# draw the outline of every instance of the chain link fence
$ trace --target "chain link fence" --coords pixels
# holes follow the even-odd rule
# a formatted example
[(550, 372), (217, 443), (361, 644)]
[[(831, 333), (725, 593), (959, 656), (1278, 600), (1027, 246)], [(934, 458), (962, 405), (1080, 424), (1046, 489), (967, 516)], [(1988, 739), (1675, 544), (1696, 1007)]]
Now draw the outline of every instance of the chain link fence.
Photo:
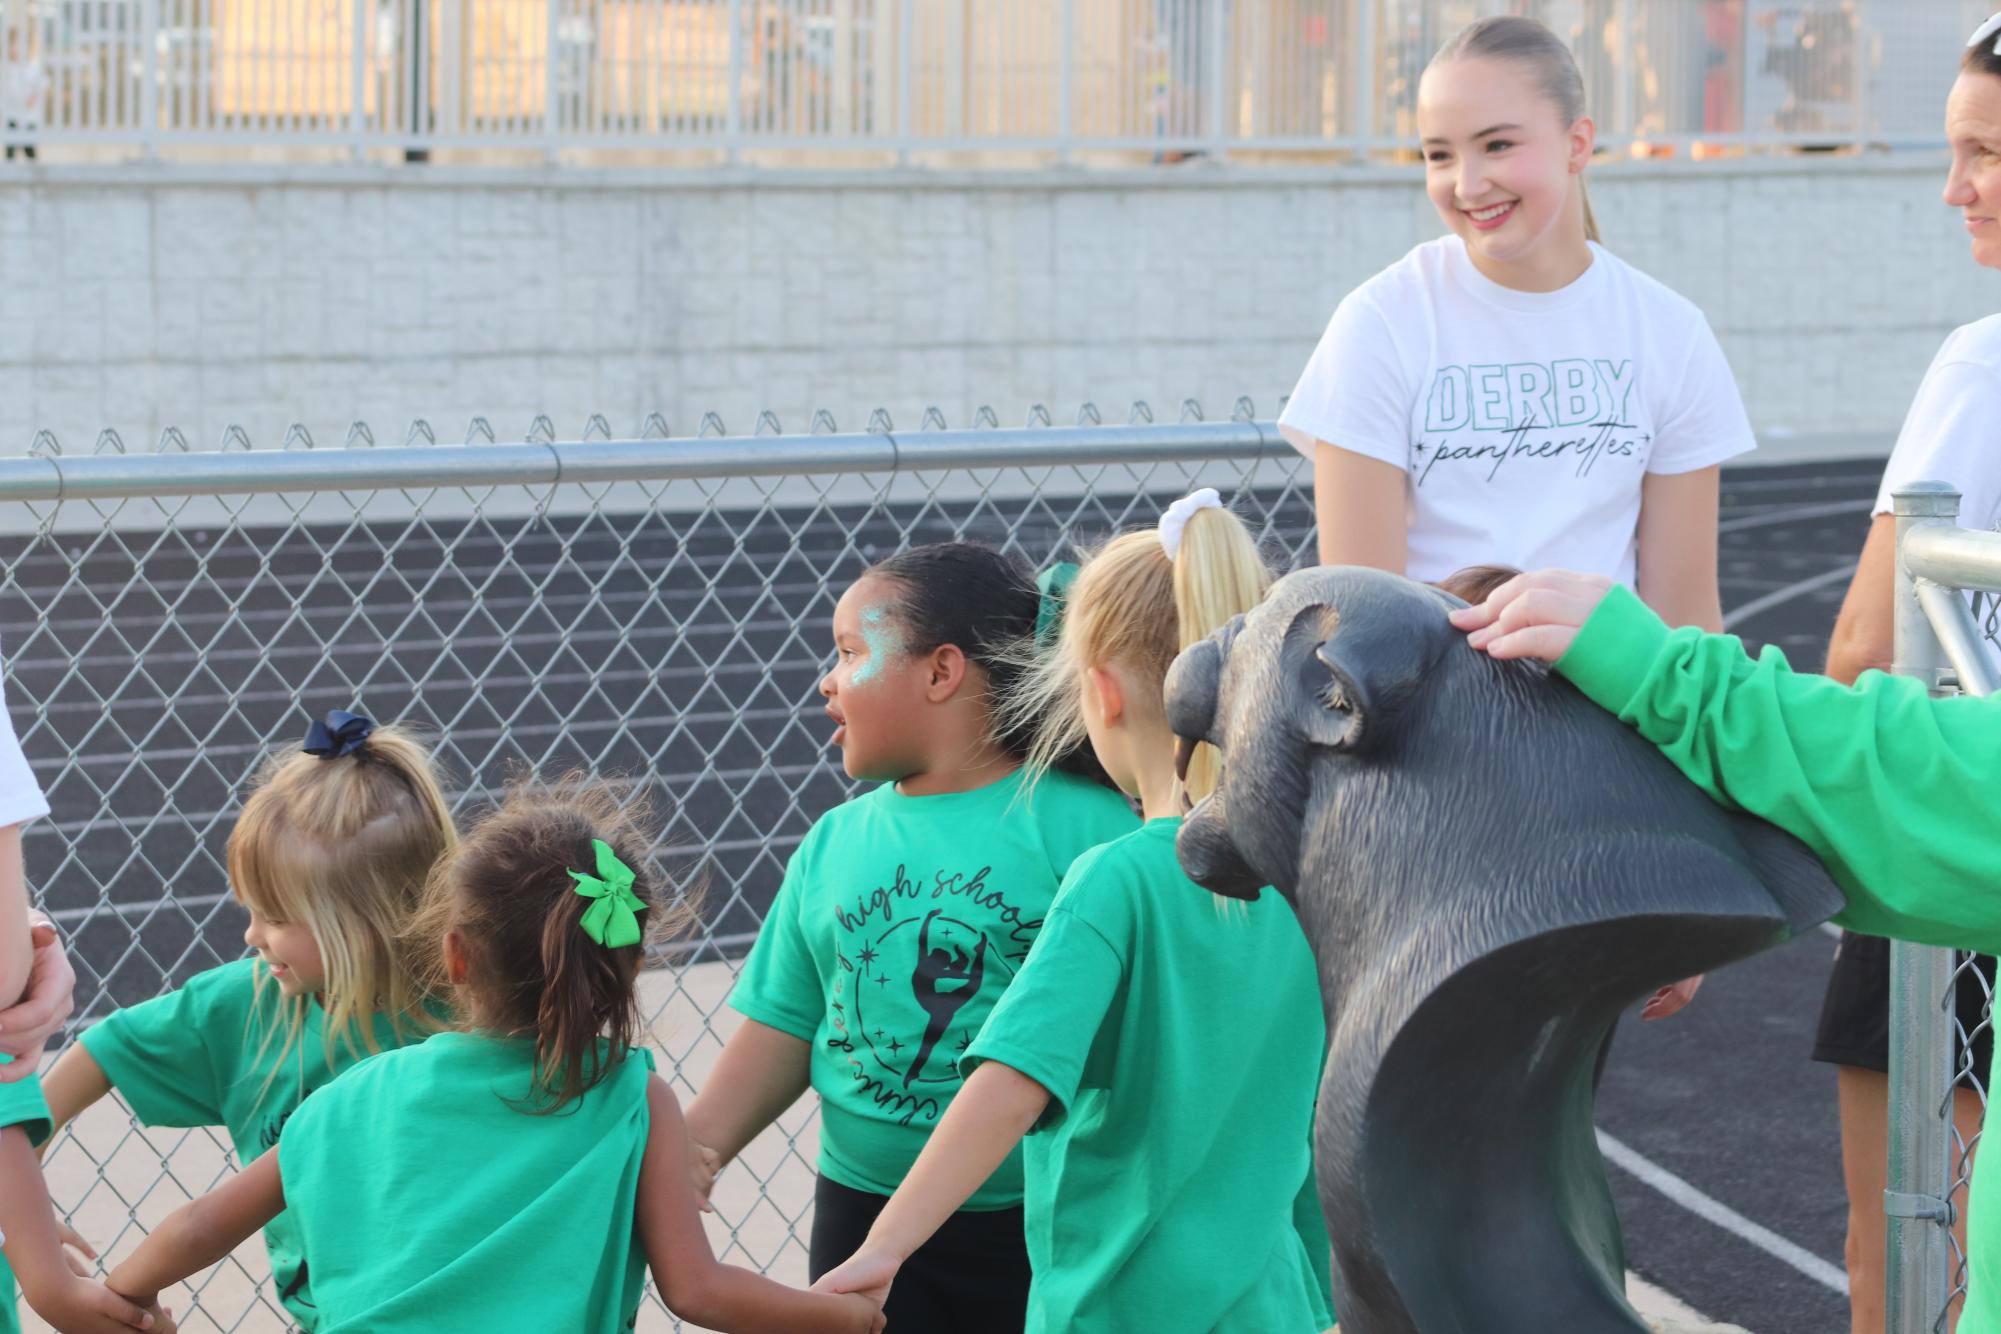
[[(792, 851), (815, 817), (852, 791), (827, 743), (815, 686), (827, 664), (833, 603), (867, 564), (905, 545), (970, 537), (1037, 561), (1156, 515), (1192, 486), (1217, 485), (1285, 568), (1312, 556), (1311, 470), (1242, 402), (1230, 422), (1206, 424), (1193, 403), (1169, 426), (1137, 404), (1125, 426), (1104, 426), (1088, 406), (1074, 428), (1054, 428), (1038, 408), (1028, 429), (947, 431), (934, 413), (912, 434), (878, 416), (869, 433), (615, 440), (600, 418), (573, 444), (539, 421), (524, 444), (499, 444), (476, 422), (464, 447), (432, 445), (423, 426), (402, 446), (372, 448), (362, 428), (340, 449), (314, 449), (302, 432), (265, 451), (233, 432), (216, 452), (191, 451), (171, 432), (154, 454), (130, 455), (110, 436), (88, 457), (65, 456), (46, 439), (33, 457), (0, 460), (0, 610), (8, 705), (54, 810), (24, 840), (30, 881), (71, 942), (82, 1025), (245, 953), (224, 870), (223, 847), (253, 767), (331, 706), (419, 724), (434, 737), (460, 811), (472, 816), (519, 767), (623, 776), (661, 816), (664, 862), (707, 888), (702, 930), (645, 978), (652, 1040), (685, 1097), (698, 1084), (734, 1023), (723, 1001)], [(114, 1097), (95, 1108), (54, 1142), (46, 1166), (58, 1208), (114, 1261), (153, 1223), (232, 1169), (226, 1139), (216, 1132), (141, 1129)], [(720, 1255), (792, 1282), (803, 1281), (816, 1132), (809, 1098), (723, 1175), (710, 1228)], [(175, 1303), (189, 1331), (282, 1329), (260, 1256), (248, 1249)], [(639, 1328), (672, 1326), (652, 1296)]]
[[(1888, 1215), (1890, 1250), (1886, 1308), (1888, 1334), (1947, 1334), (1956, 1323), (1967, 1292), (1966, 1206), (1986, 1105), (1994, 1032), (1995, 961), (1989, 956), (1899, 943), (1892, 948)], [(1991, 695), (2001, 686), (2001, 534), (1956, 528), (1960, 495), (1942, 483), (1918, 483), (1895, 496), (1899, 554), (1895, 601), (1895, 671), (1924, 679), (1935, 694)]]

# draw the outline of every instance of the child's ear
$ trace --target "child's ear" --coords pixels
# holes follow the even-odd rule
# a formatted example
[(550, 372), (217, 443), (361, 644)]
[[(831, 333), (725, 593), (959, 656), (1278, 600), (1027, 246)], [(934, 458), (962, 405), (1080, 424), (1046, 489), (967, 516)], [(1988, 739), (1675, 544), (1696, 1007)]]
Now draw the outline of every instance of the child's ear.
[(448, 931), (443, 938), (443, 959), (447, 980), (453, 986), (463, 986), (467, 972), (467, 958), (462, 938), (457, 931)]
[(1123, 716), (1123, 690), (1117, 677), (1104, 667), (1092, 667), (1087, 670), (1088, 685), (1094, 695), (1102, 723), (1107, 726), (1117, 723)]
[(943, 703), (954, 697), (966, 679), (970, 663), (963, 651), (957, 645), (945, 644), (936, 648), (927, 656), (926, 665), (928, 676), (925, 698), (932, 703)]

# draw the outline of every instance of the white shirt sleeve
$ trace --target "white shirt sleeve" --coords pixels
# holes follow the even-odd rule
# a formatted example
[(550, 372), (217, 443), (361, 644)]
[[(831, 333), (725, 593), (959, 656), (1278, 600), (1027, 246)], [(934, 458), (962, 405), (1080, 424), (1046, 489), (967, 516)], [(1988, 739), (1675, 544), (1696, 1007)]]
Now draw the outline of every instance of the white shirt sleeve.
[(1357, 289), (1340, 303), (1279, 418), (1279, 425), (1287, 440), (1310, 459), (1316, 440), (1403, 468), (1409, 466), (1409, 427), (1415, 392), (1387, 321), (1365, 289)]
[(1907, 483), (1926, 480), (1949, 482), (1963, 493), (1958, 524), (1965, 528), (1990, 529), (2001, 516), (2001, 439), (1996, 439), (1996, 423), (2001, 421), (2001, 376), (1992, 368), (1970, 361), (1949, 361), (1934, 365), (1927, 373), (1906, 418), (1886, 469), (1873, 514), (1892, 513), (1892, 492)]
[(50, 814), (50, 807), (26, 760), (5, 704), (4, 692), (0, 692), (0, 828), (22, 824)]
[(1658, 426), (1646, 471), (1656, 474), (1678, 474), (1699, 470), (1739, 456), (1755, 448), (1755, 437), (1737, 385), (1722, 350), (1706, 320), (1698, 315), (1691, 333), (1692, 345), (1678, 392), (1663, 404), (1657, 416)]

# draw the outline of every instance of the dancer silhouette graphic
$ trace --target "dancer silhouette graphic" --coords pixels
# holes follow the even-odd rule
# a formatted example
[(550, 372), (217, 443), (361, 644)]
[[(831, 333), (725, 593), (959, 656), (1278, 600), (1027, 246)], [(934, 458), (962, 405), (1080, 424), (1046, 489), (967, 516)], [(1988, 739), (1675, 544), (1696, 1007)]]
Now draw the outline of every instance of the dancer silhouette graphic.
[[(979, 992), (984, 970), (986, 943), (984, 935), (970, 956), (959, 946), (931, 948), (929, 930), (933, 920), (941, 915), (939, 910), (931, 910), (920, 924), (917, 965), (911, 980), (915, 999), (929, 1017), (922, 1042), (902, 1082), (908, 1088), (923, 1068), (928, 1057), (960, 1009)], [(944, 986), (951, 983), (962, 983), (947, 991)]]

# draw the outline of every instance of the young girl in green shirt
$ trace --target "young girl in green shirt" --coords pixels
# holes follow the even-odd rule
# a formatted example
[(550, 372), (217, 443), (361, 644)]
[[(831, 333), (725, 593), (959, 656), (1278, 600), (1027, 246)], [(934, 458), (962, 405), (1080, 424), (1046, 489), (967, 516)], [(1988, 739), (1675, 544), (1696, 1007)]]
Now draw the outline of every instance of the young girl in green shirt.
[[(429, 751), (406, 730), (337, 710), (312, 726), (303, 745), (273, 757), (261, 771), (228, 840), (226, 859), (231, 892), (251, 917), (243, 937), (256, 956), (204, 971), (170, 994), (114, 1012), (70, 1044), (43, 1081), (58, 1129), (115, 1088), (143, 1126), (226, 1127), (240, 1163), (247, 1167), (279, 1142), (280, 1132), (310, 1094), (365, 1057), (421, 1039), (438, 1028), (426, 987), (401, 936), (434, 865), (458, 841), (454, 823)], [(316, 1329), (318, 1317), (293, 1220), (281, 1213), (264, 1230), (277, 1298), (300, 1327)]]
[(668, 935), (694, 920), (690, 902), (675, 902), (644, 856), (649, 843), (609, 789), (574, 779), (554, 789), (518, 789), (441, 867), (411, 936), (434, 956), (433, 974), (450, 989), (460, 1028), (364, 1063), (321, 1091), (296, 1113), (277, 1151), (173, 1215), (109, 1276), (114, 1292), (148, 1295), (218, 1260), (282, 1208), (295, 1216), (326, 1334), (415, 1334), (449, 1328), (612, 1334), (634, 1327), (648, 1267), (674, 1314), (711, 1330), (799, 1334), (870, 1334), (882, 1321), (868, 1300), (800, 1292), (713, 1258), (691, 1180), (691, 1149), (675, 1097), (642, 1047), (636, 988), (649, 934)]
[(1257, 604), (1271, 579), (1245, 526), (1207, 489), (1172, 506), (1158, 528), (1119, 536), (1085, 564), (1072, 589), (1057, 648), (1024, 691), (1026, 711), (1043, 719), (1031, 770), (1084, 737), (1119, 788), (1142, 804), (1145, 825), (1080, 857), (1070, 869), (1025, 966), (958, 1060), (967, 1083), (852, 1259), (820, 1280), (821, 1288), (893, 1297), (908, 1258), (1025, 1140), (1026, 1236), (1033, 1272), (1027, 1331), (1228, 1331), (1234, 1334), (1312, 1334), (1329, 1326), (1329, 1245), (1314, 1186), (1309, 1138), (1326, 1039), (1315, 962), (1288, 904), (1272, 891), (1247, 904), (1225, 904), (1185, 877), (1174, 847), (1185, 803), (1213, 789), (1217, 762), (1206, 745), (1179, 764), (1164, 702), (1164, 679), (1176, 653)]
[[(814, 1278), (853, 1252), (961, 1088), (958, 1061), (1026, 958), (1063, 875), (1080, 853), (1135, 828), (1133, 812), (1118, 792), (1072, 772), (1052, 772), (1029, 793), (1021, 769), (1033, 728), (996, 722), (995, 709), (1024, 670), (1013, 649), (1052, 624), (1056, 603), (1019, 562), (978, 544), (957, 542), (914, 548), (875, 564), (845, 591), (833, 613), (834, 664), (820, 684), (847, 775), (876, 785), (819, 818), (794, 854), (729, 1003), (744, 1016), (688, 1113), (692, 1136), (726, 1163), (810, 1087), (820, 1096), (820, 1147), (809, 1260)], [(913, 1256), (885, 1315), (903, 1334), (1020, 1334), (1029, 1284), (1019, 1155), (1009, 1154), (958, 1200), (928, 1248)]]

